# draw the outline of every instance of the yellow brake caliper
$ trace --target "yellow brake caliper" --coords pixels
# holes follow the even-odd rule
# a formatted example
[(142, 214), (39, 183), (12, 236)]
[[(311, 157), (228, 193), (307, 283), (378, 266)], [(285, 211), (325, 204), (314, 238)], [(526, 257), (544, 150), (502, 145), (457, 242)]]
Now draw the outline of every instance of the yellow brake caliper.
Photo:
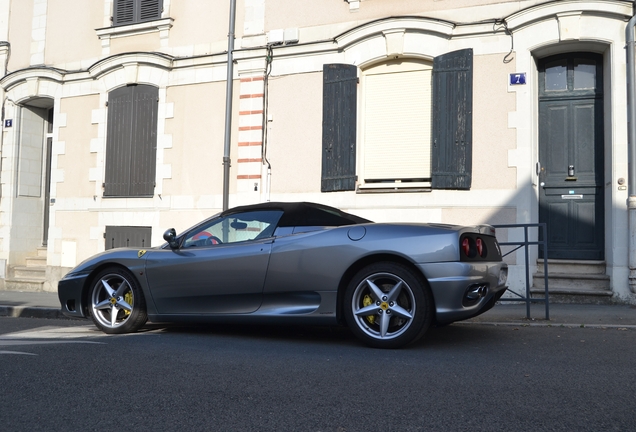
[[(126, 292), (124, 296), (124, 301), (130, 305), (132, 308), (133, 304), (133, 294), (130, 290)], [(127, 310), (124, 310), (126, 316), (130, 315), (131, 312)]]
[[(374, 303), (373, 302), (373, 301), (369, 295), (365, 295), (363, 299), (363, 305), (366, 307)], [(374, 314), (366, 317), (367, 321), (371, 324), (374, 324), (375, 318)]]

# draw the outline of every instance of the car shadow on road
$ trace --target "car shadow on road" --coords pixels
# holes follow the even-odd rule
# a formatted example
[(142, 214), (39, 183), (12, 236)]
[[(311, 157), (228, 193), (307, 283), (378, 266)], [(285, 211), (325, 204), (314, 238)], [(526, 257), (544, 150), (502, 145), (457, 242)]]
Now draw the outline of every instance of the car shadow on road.
[[(273, 342), (301, 342), (305, 344), (366, 347), (362, 342), (358, 340), (346, 326), (260, 325), (234, 324), (169, 323), (148, 323), (139, 332), (160, 332), (166, 334), (186, 334), (228, 338), (238, 338), (242, 340), (269, 340)], [(436, 327), (432, 326), (423, 338), (414, 343), (402, 348), (410, 350), (451, 347), (468, 343), (479, 343), (481, 338), (485, 342), (489, 342), (493, 336), (486, 326), (454, 324), (442, 327)]]

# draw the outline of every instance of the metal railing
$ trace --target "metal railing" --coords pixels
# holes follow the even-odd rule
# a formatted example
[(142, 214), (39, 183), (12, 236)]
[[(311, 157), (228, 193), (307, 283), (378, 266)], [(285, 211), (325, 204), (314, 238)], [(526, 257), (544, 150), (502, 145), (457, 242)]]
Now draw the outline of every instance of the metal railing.
[[(549, 306), (548, 283), (548, 261), (547, 238), (547, 228), (546, 223), (539, 223), (535, 224), (512, 224), (492, 225), (496, 228), (523, 228), (524, 236), (524, 241), (516, 241), (499, 242), (499, 246), (516, 246), (511, 250), (502, 255), (505, 257), (524, 247), (525, 269), (525, 296), (512, 290), (509, 287), (508, 292), (516, 296), (516, 298), (500, 298), (499, 301), (523, 301), (526, 305), (526, 318), (530, 320), (530, 304), (544, 302), (545, 306), (545, 319), (549, 321)], [(543, 249), (544, 283), (545, 293), (543, 298), (533, 298), (530, 291), (529, 256), (528, 252), (529, 246), (542, 245)], [(528, 228), (538, 228), (542, 235), (538, 236), (536, 241), (529, 240)], [(540, 238), (544, 240), (537, 240)]]

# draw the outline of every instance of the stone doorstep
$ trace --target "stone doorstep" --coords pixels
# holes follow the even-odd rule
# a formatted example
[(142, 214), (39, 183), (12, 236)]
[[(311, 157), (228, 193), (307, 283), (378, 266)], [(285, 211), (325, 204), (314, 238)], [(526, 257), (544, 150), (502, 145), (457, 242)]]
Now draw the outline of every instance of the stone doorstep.
[(43, 267), (45, 268), (47, 264), (47, 257), (38, 256), (36, 257), (27, 257), (26, 260), (26, 266), (29, 267)]
[(43, 278), (6, 278), (5, 281), (5, 289), (8, 291), (44, 291), (44, 284), (47, 280)]
[[(557, 289), (572, 291), (582, 290), (585, 291), (593, 291), (597, 290), (606, 291), (610, 291), (610, 276), (603, 274), (560, 273), (548, 273), (548, 287), (551, 292)], [(544, 290), (544, 273), (535, 273), (533, 276), (533, 288)]]
[[(556, 295), (588, 296), (609, 297), (613, 296), (613, 292), (608, 289), (590, 289), (562, 288), (556, 287), (552, 288), (549, 284), (549, 296)], [(530, 291), (532, 295), (542, 295), (546, 292), (544, 288), (532, 287)]]
[[(582, 261), (570, 260), (548, 259), (548, 273), (551, 277), (554, 274), (595, 274), (604, 275), (606, 270), (606, 262), (601, 260), (602, 261)], [(544, 267), (544, 259), (537, 259), (537, 272), (542, 278)]]
[(12, 273), (14, 279), (20, 279), (24, 278), (29, 279), (46, 279), (46, 267), (24, 266), (14, 266)]

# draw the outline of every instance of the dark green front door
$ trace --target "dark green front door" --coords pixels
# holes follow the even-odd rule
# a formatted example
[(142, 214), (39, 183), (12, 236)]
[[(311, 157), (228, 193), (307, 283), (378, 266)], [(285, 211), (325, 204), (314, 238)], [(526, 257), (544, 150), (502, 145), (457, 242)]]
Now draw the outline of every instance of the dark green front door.
[[(603, 165), (603, 93), (602, 56), (590, 53), (572, 53), (542, 59), (539, 64), (539, 220), (547, 224), (548, 259), (604, 260), (604, 198)], [(540, 256), (544, 257), (544, 250), (540, 247)]]

